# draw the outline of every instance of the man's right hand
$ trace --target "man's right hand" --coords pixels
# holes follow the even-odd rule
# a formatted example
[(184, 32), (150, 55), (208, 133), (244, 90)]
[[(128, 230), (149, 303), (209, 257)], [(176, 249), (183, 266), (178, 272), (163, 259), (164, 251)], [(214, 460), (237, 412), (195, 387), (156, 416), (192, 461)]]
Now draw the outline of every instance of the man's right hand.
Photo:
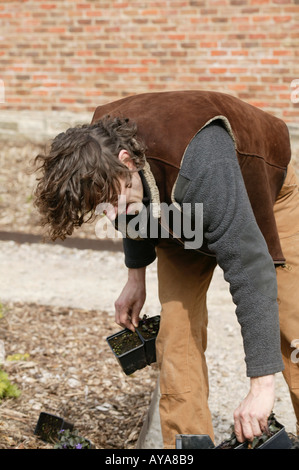
[(145, 276), (146, 268), (130, 269), (128, 271), (128, 280), (121, 293), (115, 303), (115, 320), (117, 324), (132, 331), (135, 331), (135, 327), (137, 327), (139, 322), (139, 315), (145, 301), (146, 297)]

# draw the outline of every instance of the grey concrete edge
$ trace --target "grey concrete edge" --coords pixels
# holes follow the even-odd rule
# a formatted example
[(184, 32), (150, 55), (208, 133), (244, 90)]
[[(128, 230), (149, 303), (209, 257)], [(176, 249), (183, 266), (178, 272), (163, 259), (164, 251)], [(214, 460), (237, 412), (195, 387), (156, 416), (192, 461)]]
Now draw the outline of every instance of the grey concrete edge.
[(151, 402), (143, 423), (136, 445), (136, 449), (163, 449), (163, 444), (161, 430), (159, 411), (159, 400), (160, 396), (159, 387), (159, 377), (157, 380), (156, 386), (152, 395)]

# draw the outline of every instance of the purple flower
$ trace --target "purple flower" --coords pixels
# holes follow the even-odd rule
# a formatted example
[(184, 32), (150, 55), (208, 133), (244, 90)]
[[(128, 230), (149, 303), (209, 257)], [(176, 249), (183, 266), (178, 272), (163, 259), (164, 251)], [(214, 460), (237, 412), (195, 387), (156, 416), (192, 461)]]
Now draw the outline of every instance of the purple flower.
[(79, 443), (78, 443), (75, 448), (78, 449), (82, 449), (82, 445)]

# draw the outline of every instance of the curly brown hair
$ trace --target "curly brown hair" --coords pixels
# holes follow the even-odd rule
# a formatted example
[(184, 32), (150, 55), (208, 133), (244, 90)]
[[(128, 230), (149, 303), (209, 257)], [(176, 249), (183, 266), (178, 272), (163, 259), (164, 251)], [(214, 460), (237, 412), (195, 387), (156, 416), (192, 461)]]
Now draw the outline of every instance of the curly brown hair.
[(126, 149), (138, 170), (142, 169), (145, 161), (145, 146), (136, 138), (137, 128), (136, 124), (127, 119), (113, 118), (106, 116), (95, 124), (85, 125), (71, 128), (55, 137), (47, 155), (36, 155), (35, 164), (42, 163), (35, 171), (41, 171), (41, 176), (37, 179), (38, 183), (34, 195), (34, 202), (41, 216), (41, 226), (47, 226), (49, 236), (52, 241), (58, 238), (63, 240), (73, 233), (74, 227), (79, 227), (85, 222), (94, 220), (96, 206), (102, 202), (115, 203), (120, 192), (119, 178), (125, 177), (129, 186), (131, 178), (131, 172), (118, 158), (119, 150)]

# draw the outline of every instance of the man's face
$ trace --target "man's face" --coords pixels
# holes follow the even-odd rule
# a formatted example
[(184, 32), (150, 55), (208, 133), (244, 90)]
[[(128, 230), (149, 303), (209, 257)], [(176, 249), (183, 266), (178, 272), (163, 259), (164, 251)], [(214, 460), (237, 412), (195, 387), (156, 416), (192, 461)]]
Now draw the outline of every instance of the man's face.
[(104, 214), (113, 222), (119, 215), (124, 214), (133, 215), (140, 212), (143, 206), (142, 202), (143, 198), (143, 186), (141, 178), (133, 161), (126, 150), (120, 150), (118, 157), (123, 164), (131, 171), (131, 181), (129, 186), (125, 177), (119, 179), (120, 187), (120, 191), (117, 202), (112, 202), (108, 201), (104, 203), (99, 204), (96, 209), (96, 214)]
[(121, 191), (118, 197), (118, 202), (115, 204), (109, 203), (104, 207), (102, 212), (113, 222), (119, 214), (128, 214), (132, 215), (137, 213), (141, 211), (142, 207), (143, 191), (143, 187), (142, 182), (140, 176), (137, 171), (133, 171), (130, 185), (131, 186), (127, 187), (125, 178), (119, 180), (121, 187)]

